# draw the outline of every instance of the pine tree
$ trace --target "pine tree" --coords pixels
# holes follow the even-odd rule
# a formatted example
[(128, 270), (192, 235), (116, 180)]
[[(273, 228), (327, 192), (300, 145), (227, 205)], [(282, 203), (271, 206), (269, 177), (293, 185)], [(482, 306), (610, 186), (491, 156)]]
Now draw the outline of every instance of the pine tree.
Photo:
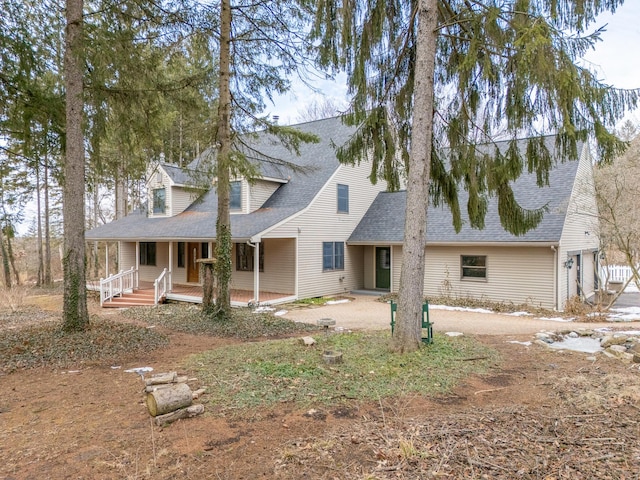
[[(425, 221), (429, 199), (433, 204), (446, 203), (453, 213), (454, 225), (459, 230), (461, 222), (458, 187), (467, 190), (470, 198), (466, 207), (472, 227), (483, 228), (488, 196), (497, 196), (502, 226), (517, 236), (538, 225), (545, 210), (525, 210), (516, 203), (509, 183), (525, 170), (536, 173), (539, 185), (546, 184), (553, 161), (578, 158), (578, 143), (594, 138), (601, 158), (611, 158), (625, 147), (610, 130), (623, 113), (637, 101), (638, 92), (616, 90), (600, 83), (591, 72), (577, 63), (579, 58), (598, 41), (601, 30), (585, 33), (600, 12), (614, 11), (624, 0), (394, 0), (390, 1), (320, 0), (312, 37), (320, 43), (320, 63), (347, 70), (352, 103), (347, 122), (359, 126), (358, 135), (339, 153), (342, 162), (358, 162), (371, 153), (373, 160), (372, 181), (384, 177), (393, 189), (400, 186), (399, 170), (407, 171), (407, 209), (394, 350), (409, 351), (418, 348), (425, 265), (426, 228)], [(542, 137), (551, 133), (558, 135), (554, 153), (545, 147)], [(510, 147), (501, 151), (494, 147), (496, 140), (506, 140)], [(518, 148), (516, 142), (525, 136), (525, 148)]]

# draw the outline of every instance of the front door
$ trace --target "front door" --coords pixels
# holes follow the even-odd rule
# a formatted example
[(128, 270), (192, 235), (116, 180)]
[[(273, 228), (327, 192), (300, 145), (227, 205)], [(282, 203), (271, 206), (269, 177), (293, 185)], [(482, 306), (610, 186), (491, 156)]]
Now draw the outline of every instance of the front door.
[(390, 256), (390, 247), (376, 247), (376, 279), (375, 284), (377, 289), (389, 290), (390, 288), (391, 267)]
[(199, 283), (199, 270), (200, 264), (196, 260), (201, 257), (199, 255), (199, 251), (200, 243), (187, 243), (187, 282), (192, 283)]

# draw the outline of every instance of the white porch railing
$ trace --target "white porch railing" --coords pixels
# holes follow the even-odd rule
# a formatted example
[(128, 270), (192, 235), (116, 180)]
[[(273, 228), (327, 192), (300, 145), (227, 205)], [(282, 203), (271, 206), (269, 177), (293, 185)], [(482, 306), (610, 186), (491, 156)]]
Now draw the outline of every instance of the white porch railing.
[(133, 292), (134, 289), (138, 287), (138, 271), (133, 267), (130, 269), (110, 276), (105, 279), (101, 278), (100, 281), (100, 305), (102, 306), (104, 302), (109, 301), (113, 298), (127, 292)]
[(160, 299), (166, 296), (167, 290), (167, 283), (171, 284), (170, 279), (171, 272), (165, 268), (158, 278), (154, 282), (154, 304), (158, 306)]

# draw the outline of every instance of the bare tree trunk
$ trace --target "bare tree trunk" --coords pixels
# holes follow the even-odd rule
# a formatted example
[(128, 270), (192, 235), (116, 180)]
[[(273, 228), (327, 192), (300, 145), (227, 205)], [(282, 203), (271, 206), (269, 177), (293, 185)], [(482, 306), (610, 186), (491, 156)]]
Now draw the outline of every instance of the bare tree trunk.
[[(99, 246), (97, 241), (93, 241), (93, 256), (92, 261), (94, 269), (94, 273), (93, 275), (94, 279), (100, 278), (99, 266), (100, 262), (99, 257)], [(98, 211), (99, 207), (99, 200), (98, 189), (97, 185), (94, 185), (93, 196), (93, 207), (94, 211), (93, 220), (93, 228), (98, 227), (99, 213)]]
[(49, 201), (49, 191), (48, 182), (49, 178), (48, 151), (48, 143), (45, 152), (44, 179), (44, 224), (44, 234), (45, 240), (44, 244), (45, 248), (44, 261), (44, 284), (50, 287), (53, 283), (51, 268), (51, 246), (50, 225), (49, 216), (50, 212)]
[(12, 270), (15, 277), (16, 285), (21, 285), (21, 282), (18, 270), (17, 270), (15, 262), (15, 257), (13, 251), (12, 244), (11, 240), (14, 235), (13, 228), (9, 226), (8, 228), (9, 232), (6, 232), (7, 246), (7, 252), (11, 267)]
[(215, 266), (216, 276), (216, 313), (219, 319), (227, 318), (230, 313), (230, 290), (229, 286), (231, 277), (231, 253), (232, 249), (229, 207), (230, 201), (230, 175), (231, 127), (230, 59), (231, 27), (232, 20), (230, 0), (221, 0), (220, 52), (219, 61), (219, 103), (218, 107), (216, 143), (218, 147), (217, 163), (216, 167), (217, 175), (218, 214), (216, 228), (216, 262)]
[(38, 161), (35, 162), (36, 184), (36, 191), (37, 223), (37, 232), (38, 254), (37, 285), (41, 287), (44, 283), (44, 260), (43, 243), (42, 220), (41, 190), (43, 187), (40, 177), (40, 166)]
[(119, 166), (117, 168), (117, 172), (115, 182), (115, 204), (116, 202), (115, 220), (120, 219), (126, 217), (126, 196), (125, 177), (122, 166), (124, 162), (120, 162)]
[(0, 253), (2, 257), (3, 275), (4, 273), (5, 286), (8, 290), (12, 288), (11, 274), (8, 256), (5, 245), (2, 224), (0, 224)]
[(85, 248), (85, 210), (84, 203), (85, 181), (85, 169), (83, 124), (83, 0), (66, 0), (66, 28), (64, 66), (66, 98), (66, 124), (63, 198), (64, 242), (63, 270), (64, 274), (63, 327), (65, 331), (77, 331), (87, 329), (89, 322), (86, 293)]
[(403, 259), (401, 268), (396, 325), (392, 345), (393, 351), (408, 352), (417, 350), (421, 342), (422, 305), (424, 293), (424, 282), (426, 235), (426, 217), (428, 208), (430, 167), (432, 144), (434, 100), (434, 76), (437, 39), (437, 0), (420, 0), (418, 6), (418, 26), (416, 56), (413, 118), (412, 125), (412, 138), (409, 162), (406, 214), (404, 230)]

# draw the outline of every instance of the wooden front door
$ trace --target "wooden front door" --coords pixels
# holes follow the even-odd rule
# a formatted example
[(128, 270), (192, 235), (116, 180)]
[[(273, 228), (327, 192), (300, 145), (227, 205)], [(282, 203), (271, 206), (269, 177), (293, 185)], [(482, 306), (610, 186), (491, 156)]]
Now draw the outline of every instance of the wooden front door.
[(193, 243), (189, 242), (187, 245), (187, 282), (192, 283), (199, 283), (199, 272), (200, 264), (196, 261), (200, 256), (200, 243)]
[(390, 254), (390, 247), (376, 247), (376, 269), (375, 267), (376, 275), (376, 279), (375, 284), (377, 289), (390, 290), (390, 275), (391, 271)]

